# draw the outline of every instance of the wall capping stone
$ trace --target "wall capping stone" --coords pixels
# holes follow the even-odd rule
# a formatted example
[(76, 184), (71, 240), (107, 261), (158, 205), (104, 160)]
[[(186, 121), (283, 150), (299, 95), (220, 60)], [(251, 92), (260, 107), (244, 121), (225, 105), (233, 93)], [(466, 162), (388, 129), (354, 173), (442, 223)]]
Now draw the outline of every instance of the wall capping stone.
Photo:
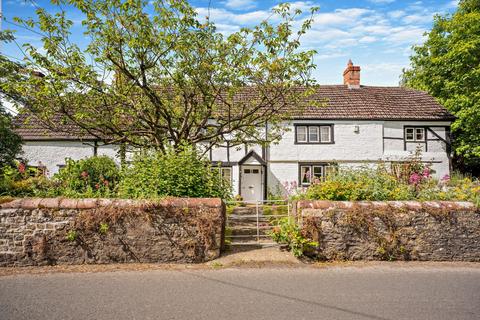
[(42, 208), (57, 209), (92, 209), (102, 207), (115, 207), (122, 208), (139, 207), (151, 204), (155, 205), (175, 207), (196, 207), (219, 208), (223, 206), (223, 201), (219, 198), (175, 198), (171, 197), (157, 200), (144, 200), (122, 199), (84, 198), (80, 199), (58, 197), (56, 198), (17, 198), (0, 204), (0, 209), (29, 209), (29, 210)]
[(392, 207), (400, 209), (415, 210), (443, 209), (452, 210), (462, 210), (475, 211), (477, 208), (474, 203), (461, 201), (339, 201), (317, 200), (298, 200), (294, 206), (297, 210), (302, 209), (322, 209), (326, 210), (331, 209), (348, 209), (352, 208), (356, 205), (364, 208), (379, 209), (388, 207)]

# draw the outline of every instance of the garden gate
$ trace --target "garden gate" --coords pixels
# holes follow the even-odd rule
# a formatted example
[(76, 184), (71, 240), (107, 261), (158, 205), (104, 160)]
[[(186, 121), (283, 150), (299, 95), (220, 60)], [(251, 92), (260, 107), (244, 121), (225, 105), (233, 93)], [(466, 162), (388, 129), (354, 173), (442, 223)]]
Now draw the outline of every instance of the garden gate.
[(277, 245), (268, 234), (278, 223), (279, 219), (286, 218), (292, 218), (292, 204), (287, 200), (263, 200), (261, 201), (229, 201), (226, 203), (227, 207), (227, 216), (226, 233), (225, 237), (227, 245), (236, 246), (260, 246), (258, 247)]

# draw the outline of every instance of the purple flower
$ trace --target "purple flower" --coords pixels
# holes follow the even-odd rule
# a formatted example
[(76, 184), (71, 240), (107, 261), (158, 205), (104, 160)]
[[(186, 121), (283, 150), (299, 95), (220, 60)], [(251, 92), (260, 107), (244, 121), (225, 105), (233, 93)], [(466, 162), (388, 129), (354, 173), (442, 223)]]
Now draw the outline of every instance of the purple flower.
[(441, 180), (441, 181), (446, 182), (448, 182), (450, 180), (450, 176), (447, 174), (445, 175), (444, 175), (442, 179)]

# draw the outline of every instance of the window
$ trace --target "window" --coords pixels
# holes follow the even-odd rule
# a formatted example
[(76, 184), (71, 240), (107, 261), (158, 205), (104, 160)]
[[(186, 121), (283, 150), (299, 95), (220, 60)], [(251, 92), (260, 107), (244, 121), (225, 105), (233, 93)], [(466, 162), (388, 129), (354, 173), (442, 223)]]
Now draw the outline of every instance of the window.
[(309, 134), (308, 138), (309, 142), (319, 142), (319, 127), (315, 126), (310, 126), (309, 128), (308, 126)]
[(318, 144), (325, 143), (333, 143), (332, 135), (333, 137), (333, 125), (300, 125), (295, 127), (296, 133), (296, 139), (295, 143), (300, 144), (305, 144), (309, 143), (313, 144), (318, 143)]
[(231, 167), (222, 167), (221, 169), (220, 167), (221, 176), (223, 180), (224, 181), (226, 181), (230, 186), (232, 182), (232, 171)]
[(311, 166), (301, 166), (301, 172), (300, 179), (301, 185), (310, 185), (311, 181)]
[(244, 169), (244, 174), (250, 174), (251, 173), (251, 169)]
[(318, 164), (312, 163), (314, 164), (300, 164), (300, 177), (299, 181), (301, 186), (308, 186), (313, 183), (324, 181), (329, 175), (336, 171), (336, 165), (318, 163)]
[(416, 142), (420, 142), (425, 141), (425, 128), (420, 128), (408, 127), (406, 128), (405, 129), (405, 140), (407, 141)]
[(329, 126), (322, 126), (320, 127), (321, 133), (321, 141), (324, 142), (331, 142), (331, 136), (330, 138), (331, 131), (331, 127)]
[(307, 127), (305, 126), (299, 126), (295, 129), (297, 129), (297, 142), (307, 142)]

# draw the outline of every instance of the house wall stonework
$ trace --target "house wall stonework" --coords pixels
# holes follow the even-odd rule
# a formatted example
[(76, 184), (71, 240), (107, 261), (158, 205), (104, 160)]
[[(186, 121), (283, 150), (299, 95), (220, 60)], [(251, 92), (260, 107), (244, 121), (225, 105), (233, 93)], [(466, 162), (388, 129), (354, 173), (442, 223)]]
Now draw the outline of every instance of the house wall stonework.
[(480, 261), (480, 210), (471, 203), (465, 202), (417, 202), (413, 201), (399, 202), (344, 202), (322, 201), (299, 201), (294, 208), (294, 212), (301, 223), (303, 234), (319, 243), (318, 248), (312, 253), (325, 260), (412, 260), (435, 261)]
[(70, 264), (88, 264), (146, 262), (150, 263), (169, 262), (195, 263), (207, 261), (218, 257), (224, 242), (225, 216), (225, 207), (221, 199), (186, 199), (172, 198), (156, 202), (150, 201), (117, 200), (109, 199), (65, 199), (61, 198), (41, 199), (19, 199), (0, 204), (0, 266), (16, 266)]

